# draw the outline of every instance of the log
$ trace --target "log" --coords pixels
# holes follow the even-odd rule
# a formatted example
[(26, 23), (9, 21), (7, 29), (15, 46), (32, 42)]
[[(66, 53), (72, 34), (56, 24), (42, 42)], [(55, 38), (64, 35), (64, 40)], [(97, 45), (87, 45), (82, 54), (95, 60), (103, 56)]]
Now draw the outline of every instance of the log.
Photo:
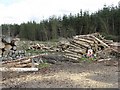
[(12, 41), (20, 41), (20, 38), (13, 38)]
[(4, 72), (9, 71), (20, 71), (18, 72), (23, 71), (21, 72), (26, 71), (38, 71), (38, 68), (10, 68), (2, 67), (1, 69), (0, 67), (0, 71), (6, 71)]
[(12, 45), (17, 46), (19, 41), (21, 40), (18, 38), (14, 38), (11, 42)]
[(8, 51), (3, 51), (2, 54), (4, 56), (8, 55), (9, 51), (7, 50)]
[(6, 51), (10, 51), (12, 48), (12, 46), (8, 44), (6, 45), (5, 46), (4, 50)]
[(72, 37), (74, 38), (75, 37), (79, 38), (84, 37), (97, 36), (101, 34), (97, 33), (91, 33), (93, 34), (81, 35), (77, 35)]
[(16, 46), (12, 46), (12, 50), (16, 51), (17, 49), (17, 47)]
[(15, 46), (19, 45), (18, 44), (18, 41), (13, 41), (15, 40), (11, 41), (11, 44)]
[(105, 40), (103, 36), (100, 34), (98, 35), (100, 40)]
[(80, 38), (76, 39), (73, 40), (75, 40), (79, 42), (79, 43), (83, 45), (88, 45), (86, 46), (90, 45), (88, 46), (93, 47), (95, 42), (94, 41), (93, 39), (92, 41), (90, 40)]
[(22, 64), (14, 65), (14, 67), (22, 68), (25, 67), (32, 67), (34, 65), (32, 63), (28, 63), (26, 64)]
[(101, 40), (95, 37), (96, 36), (90, 36), (93, 37), (96, 41), (100, 42), (100, 43), (108, 48), (110, 48), (110, 46), (105, 43)]
[(74, 63), (79, 63), (79, 62), (78, 58), (73, 57), (69, 56), (70, 57), (67, 56), (63, 56), (65, 57), (67, 61)]
[(91, 41), (93, 41), (93, 38), (90, 36), (83, 36), (85, 37), (80, 37), (81, 39), (85, 39)]
[(81, 54), (82, 55), (86, 53), (86, 50), (82, 49), (84, 50), (76, 49), (69, 49), (65, 51), (70, 51), (76, 53), (77, 54)]
[(72, 54), (80, 56), (83, 54), (73, 51), (67, 50), (66, 49), (64, 53), (67, 54), (65, 53), (70, 54)]
[(81, 46), (86, 48), (91, 47), (91, 46), (85, 43), (74, 40), (71, 41)]
[(105, 42), (107, 44), (112, 44), (113, 42), (113, 40), (103, 40), (103, 42)]
[(94, 50), (96, 53), (98, 50), (98, 48), (97, 44), (94, 44), (95, 48), (94, 46), (95, 49)]
[(3, 67), (10, 67), (8, 68), (13, 67), (22, 67), (20, 68), (24, 67), (28, 67), (26, 66), (31, 67), (32, 67), (33, 63), (32, 65), (32, 62), (28, 62), (27, 60), (27, 63), (24, 63), (16, 62), (4, 64), (5, 65), (2, 64)]
[(94, 40), (94, 37), (99, 38), (97, 39), (103, 40), (103, 37), (98, 33), (92, 33), (94, 34), (81, 35), (75, 36), (72, 38), (80, 38), (92, 41), (96, 41), (96, 42), (98, 41)]
[(31, 63), (33, 61), (30, 59), (22, 61), (16, 63), (16, 65), (20, 64), (24, 64)]
[(42, 58), (40, 57), (44, 56), (48, 54), (39, 54), (41, 55), (37, 55), (28, 57), (21, 58), (16, 60), (10, 61), (6, 61), (2, 62), (2, 64), (13, 63), (14, 62), (18, 62), (22, 60), (25, 60), (35, 58)]
[(4, 43), (0, 41), (0, 49), (1, 49), (5, 47), (5, 44)]
[(111, 58), (106, 58), (108, 59), (101, 59), (97, 60), (98, 62), (107, 61), (111, 60)]
[(84, 42), (91, 44), (94, 44), (94, 41), (89, 40), (81, 38), (74, 38), (74, 40), (76, 40)]
[(10, 44), (12, 40), (12, 38), (10, 37), (3, 37), (2, 40), (4, 43)]
[(77, 50), (81, 49), (80, 50), (84, 49), (76, 45), (70, 44), (69, 47), (70, 50), (71, 48), (74, 49), (79, 49)]
[(40, 47), (45, 50), (49, 50), (51, 48), (47, 47)]
[(70, 43), (70, 47), (72, 45), (76, 47), (77, 48), (86, 49), (86, 47), (80, 45), (71, 41)]
[(82, 56), (80, 54), (80, 56), (73, 54), (65, 54), (65, 56), (66, 56), (70, 57), (68, 56), (80, 59)]
[(31, 59), (27, 59), (29, 60), (26, 60), (15, 62), (3, 64), (5, 67), (5, 65), (10, 67), (14, 66), (19, 65), (30, 63), (32, 63)]

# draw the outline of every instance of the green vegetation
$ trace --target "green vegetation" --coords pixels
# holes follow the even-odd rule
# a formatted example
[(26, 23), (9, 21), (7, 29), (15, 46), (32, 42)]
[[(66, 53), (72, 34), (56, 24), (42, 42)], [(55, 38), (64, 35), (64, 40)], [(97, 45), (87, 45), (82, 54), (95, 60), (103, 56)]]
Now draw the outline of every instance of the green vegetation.
[(39, 70), (40, 69), (49, 67), (51, 65), (48, 63), (42, 63), (38, 65)]
[(105, 39), (109, 39), (115, 41), (119, 41), (120, 37), (120, 36), (110, 35), (103, 34), (105, 35), (102, 36), (105, 36)]
[(48, 53), (47, 51), (37, 50), (31, 50), (33, 49), (25, 51), (28, 52), (26, 53), (37, 54)]
[(73, 16), (70, 12), (70, 15), (64, 15), (63, 17), (59, 17), (57, 18), (54, 16), (49, 18), (49, 19), (41, 21), (40, 23), (36, 23), (35, 21), (31, 21), (26, 23), (23, 23), (19, 25), (15, 24), (13, 25), (9, 24), (4, 24), (2, 25), (3, 33), (4, 35), (9, 34), (14, 37), (17, 36), (26, 40), (31, 40), (45, 41), (56, 40), (61, 37), (66, 38), (70, 38), (75, 35), (83, 34), (87, 34), (96, 32), (103, 33), (106, 37), (108, 39), (112, 39), (115, 41), (119, 41), (117, 37), (120, 35), (120, 7), (116, 6), (106, 6), (106, 5), (102, 8), (104, 9), (99, 10), (94, 13), (90, 14), (89, 11), (84, 11), (80, 10), (80, 12), (74, 15)]
[(94, 57), (83, 57), (79, 59), (80, 63), (81, 61), (90, 62), (95, 61), (97, 59)]

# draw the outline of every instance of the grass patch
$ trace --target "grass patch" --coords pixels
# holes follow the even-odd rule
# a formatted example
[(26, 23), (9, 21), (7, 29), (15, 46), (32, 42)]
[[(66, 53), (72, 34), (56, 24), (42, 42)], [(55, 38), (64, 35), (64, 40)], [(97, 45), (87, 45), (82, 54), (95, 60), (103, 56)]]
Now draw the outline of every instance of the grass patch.
[(93, 57), (83, 57), (79, 59), (80, 63), (82, 61), (86, 62), (90, 62), (95, 61), (95, 58)]
[(48, 53), (47, 51), (37, 50), (31, 50), (33, 49), (25, 51), (28, 52), (26, 53), (37, 54)]
[(40, 69), (49, 67), (51, 65), (48, 63), (42, 63), (38, 65), (39, 70)]

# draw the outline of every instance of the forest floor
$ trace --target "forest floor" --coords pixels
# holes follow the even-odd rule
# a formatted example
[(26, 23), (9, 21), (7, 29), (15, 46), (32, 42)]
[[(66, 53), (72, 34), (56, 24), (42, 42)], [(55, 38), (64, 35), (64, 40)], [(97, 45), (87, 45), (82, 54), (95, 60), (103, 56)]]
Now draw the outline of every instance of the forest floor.
[(6, 88), (118, 88), (118, 75), (119, 71), (118, 68), (118, 64), (116, 65), (113, 64), (116, 62), (112, 62), (116, 60), (110, 60), (112, 61), (108, 63), (110, 64), (106, 64), (105, 62), (87, 62), (79, 63), (65, 62), (61, 62), (61, 64), (54, 64), (49, 67), (44, 68), (39, 70), (40, 71), (34, 72), (2, 72), (2, 87), (4, 88), (8, 87)]

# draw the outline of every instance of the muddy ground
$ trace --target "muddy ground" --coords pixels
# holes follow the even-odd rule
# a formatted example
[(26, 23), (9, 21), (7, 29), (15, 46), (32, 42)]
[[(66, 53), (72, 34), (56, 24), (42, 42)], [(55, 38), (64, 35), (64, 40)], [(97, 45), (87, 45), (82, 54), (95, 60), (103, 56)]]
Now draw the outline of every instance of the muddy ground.
[(37, 72), (2, 72), (2, 87), (5, 88), (5, 87), (10, 88), (10, 87), (13, 88), (118, 88), (118, 72), (119, 72), (118, 68), (118, 64), (116, 64), (115, 60), (110, 61), (112, 62), (85, 62), (79, 63), (65, 62), (61, 62), (61, 64), (54, 64), (49, 67), (48, 67), (41, 69)]

